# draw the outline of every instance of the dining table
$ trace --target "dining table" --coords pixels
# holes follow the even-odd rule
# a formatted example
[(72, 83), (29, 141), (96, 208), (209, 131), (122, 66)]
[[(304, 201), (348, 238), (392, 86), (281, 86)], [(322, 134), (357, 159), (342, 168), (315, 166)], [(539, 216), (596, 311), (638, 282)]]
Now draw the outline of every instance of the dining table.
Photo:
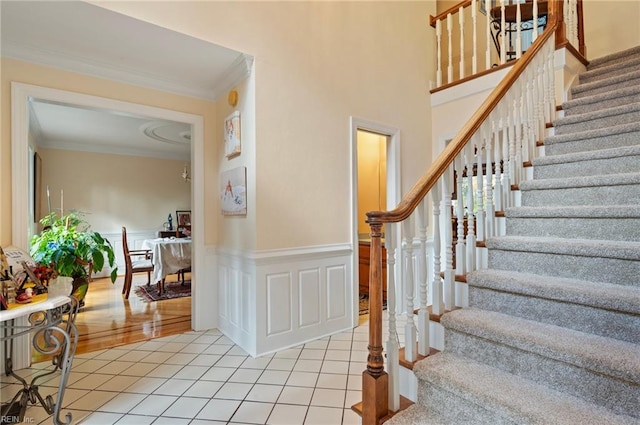
[(158, 289), (161, 294), (164, 290), (163, 285), (164, 281), (168, 275), (173, 274), (191, 267), (191, 238), (182, 238), (171, 237), (167, 238), (156, 238), (143, 240), (142, 245), (142, 249), (149, 250), (152, 255), (151, 259), (154, 267), (152, 274), (152, 282), (158, 284)]

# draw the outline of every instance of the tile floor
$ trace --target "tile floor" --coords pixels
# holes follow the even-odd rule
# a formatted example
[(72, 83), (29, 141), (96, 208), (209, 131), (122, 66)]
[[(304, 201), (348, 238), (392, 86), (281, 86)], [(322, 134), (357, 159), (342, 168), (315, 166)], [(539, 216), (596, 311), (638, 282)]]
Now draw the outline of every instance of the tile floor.
[[(347, 425), (361, 423), (360, 417), (349, 408), (361, 400), (361, 375), (366, 366), (368, 330), (368, 321), (354, 329), (264, 357), (253, 358), (217, 330), (187, 333), (76, 356), (65, 395), (61, 417), (69, 411), (73, 415), (72, 424), (112, 424), (153, 425), (210, 424)], [(40, 406), (27, 409), (25, 421), (32, 424), (51, 424), (52, 420)], [(10, 399), (19, 388), (14, 378), (2, 376), (0, 381), (2, 400)], [(55, 395), (59, 378), (53, 378), (40, 384), (41, 393)], [(24, 377), (44, 368), (51, 367), (51, 362), (43, 362), (18, 372)]]

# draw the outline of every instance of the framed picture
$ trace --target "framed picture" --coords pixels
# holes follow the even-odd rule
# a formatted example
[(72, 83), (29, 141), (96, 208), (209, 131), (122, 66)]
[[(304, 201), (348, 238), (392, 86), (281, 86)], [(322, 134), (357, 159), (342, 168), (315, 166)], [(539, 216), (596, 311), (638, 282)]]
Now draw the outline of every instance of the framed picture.
[(247, 215), (246, 180), (246, 167), (242, 166), (221, 173), (220, 185), (221, 203), (221, 211), (223, 215)]
[(191, 226), (191, 211), (189, 210), (178, 210), (176, 211), (176, 215), (177, 227), (179, 228), (185, 226)]
[(225, 157), (230, 158), (241, 154), (241, 136), (240, 115), (240, 111), (235, 111), (225, 119), (224, 124)]

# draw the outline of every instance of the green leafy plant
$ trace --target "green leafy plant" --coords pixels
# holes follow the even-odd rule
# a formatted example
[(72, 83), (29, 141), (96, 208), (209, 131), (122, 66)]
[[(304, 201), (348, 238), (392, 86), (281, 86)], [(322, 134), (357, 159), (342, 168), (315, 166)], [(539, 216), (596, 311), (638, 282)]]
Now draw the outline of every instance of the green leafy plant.
[(115, 256), (113, 248), (110, 242), (97, 232), (91, 230), (90, 225), (75, 212), (58, 217), (54, 211), (40, 220), (44, 230), (38, 235), (34, 235), (31, 240), (30, 253), (35, 262), (52, 267), (58, 275), (71, 277), (75, 279), (88, 278), (90, 269), (99, 273), (105, 265), (105, 258), (112, 269), (110, 276), (112, 283), (117, 279), (117, 267), (113, 268), (115, 263)]

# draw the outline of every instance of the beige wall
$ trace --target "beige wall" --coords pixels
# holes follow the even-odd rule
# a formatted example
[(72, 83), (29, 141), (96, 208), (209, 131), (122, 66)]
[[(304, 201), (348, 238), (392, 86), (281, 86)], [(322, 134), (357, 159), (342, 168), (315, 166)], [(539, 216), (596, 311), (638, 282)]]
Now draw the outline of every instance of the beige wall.
[[(49, 186), (52, 210), (60, 209), (61, 191), (64, 190), (64, 205), (65, 211), (72, 209), (87, 213), (85, 217), (95, 230), (102, 232), (119, 232), (122, 226), (126, 226), (129, 230), (160, 230), (171, 212), (175, 226), (176, 210), (189, 210), (191, 202), (190, 184), (184, 182), (180, 175), (184, 165), (184, 161), (71, 151), (56, 149), (39, 149), (38, 152), (42, 159), (42, 187), (44, 193)], [(43, 195), (42, 209), (39, 218), (47, 214), (46, 192)]]
[[(103, 7), (255, 56), (255, 162), (254, 179), (255, 203), (249, 203), (248, 208), (255, 211), (256, 250), (263, 250), (349, 242), (351, 238), (350, 185), (351, 173), (349, 117), (353, 116), (399, 128), (402, 132), (402, 182), (404, 191), (408, 190), (430, 163), (428, 81), (433, 79), (433, 33), (426, 22), (435, 9), (435, 1), (416, 2), (99, 2)], [(245, 226), (241, 220), (218, 220), (221, 239), (236, 245), (250, 239), (253, 218), (247, 216)]]
[[(12, 243), (11, 200), (11, 108), (10, 104), (11, 82), (13, 81), (53, 88), (114, 99), (204, 116), (204, 129), (205, 147), (212, 156), (215, 152), (217, 142), (214, 137), (217, 128), (215, 107), (214, 103), (206, 101), (133, 86), (32, 64), (3, 57), (1, 65), (1, 107), (2, 121), (0, 148), (0, 206), (0, 244), (7, 245)], [(204, 170), (207, 181), (213, 181), (217, 175), (216, 163), (212, 163)], [(211, 223), (206, 230), (209, 244), (215, 233)], [(120, 202), (120, 197), (115, 194), (110, 194), (110, 202)], [(149, 217), (149, 221), (155, 225), (156, 217)], [(117, 173), (112, 169), (112, 175), (107, 174), (107, 179)], [(211, 198), (216, 198), (211, 194), (204, 193)], [(164, 212), (166, 221), (168, 211)]]
[(583, 0), (585, 34), (587, 59), (593, 59), (640, 45), (640, 0)]

